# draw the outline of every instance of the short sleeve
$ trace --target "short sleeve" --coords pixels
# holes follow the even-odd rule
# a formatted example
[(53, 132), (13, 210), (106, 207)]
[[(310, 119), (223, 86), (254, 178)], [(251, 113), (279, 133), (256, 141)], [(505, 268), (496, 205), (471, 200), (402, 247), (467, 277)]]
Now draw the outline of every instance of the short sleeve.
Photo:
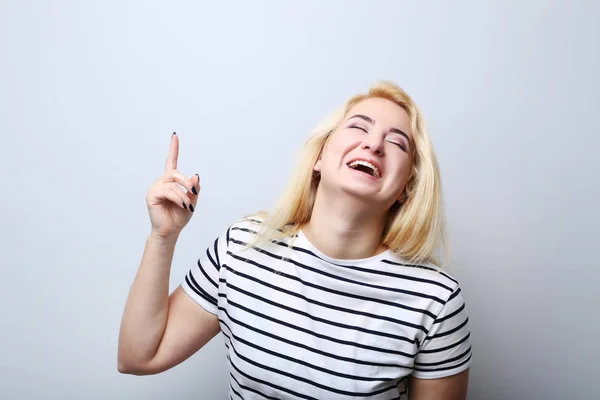
[(183, 290), (195, 301), (210, 313), (214, 314), (218, 314), (218, 301), (219, 277), (223, 261), (226, 255), (229, 236), (229, 229), (222, 234), (207, 248), (205, 252), (197, 261), (196, 265), (191, 267), (181, 283)]
[(453, 292), (440, 312), (422, 344), (416, 356), (412, 376), (423, 379), (435, 379), (450, 376), (466, 370), (470, 366), (471, 360), (471, 348), (469, 322), (465, 302), (459, 286)]

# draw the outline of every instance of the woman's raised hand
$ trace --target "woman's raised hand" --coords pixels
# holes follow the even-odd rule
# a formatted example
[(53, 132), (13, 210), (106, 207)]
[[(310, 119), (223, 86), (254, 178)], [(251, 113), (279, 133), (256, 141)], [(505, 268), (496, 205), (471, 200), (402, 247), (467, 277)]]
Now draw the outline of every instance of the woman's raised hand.
[(177, 237), (190, 220), (196, 206), (200, 189), (198, 173), (189, 178), (177, 170), (177, 164), (179, 149), (179, 140), (177, 135), (173, 132), (165, 169), (165, 173), (160, 179), (153, 183), (148, 192), (146, 198), (153, 233), (161, 237)]

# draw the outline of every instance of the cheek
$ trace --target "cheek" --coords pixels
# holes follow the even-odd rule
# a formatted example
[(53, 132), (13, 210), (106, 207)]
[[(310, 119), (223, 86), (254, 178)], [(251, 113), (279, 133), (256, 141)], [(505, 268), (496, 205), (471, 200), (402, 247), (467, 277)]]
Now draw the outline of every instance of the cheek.
[(338, 163), (340, 159), (344, 154), (344, 148), (339, 141), (331, 140), (333, 141), (329, 142), (325, 149), (323, 150), (322, 157), (323, 162), (327, 164), (331, 164)]
[(339, 162), (341, 157), (342, 158), (349, 152), (356, 148), (360, 143), (359, 138), (351, 132), (341, 131), (331, 137), (326, 150), (330, 159), (335, 159)]
[(397, 182), (398, 186), (398, 191), (402, 191), (409, 179), (412, 169), (412, 163), (408, 160), (407, 160), (399, 165), (396, 165), (393, 169), (394, 173), (393, 178), (393, 182)]

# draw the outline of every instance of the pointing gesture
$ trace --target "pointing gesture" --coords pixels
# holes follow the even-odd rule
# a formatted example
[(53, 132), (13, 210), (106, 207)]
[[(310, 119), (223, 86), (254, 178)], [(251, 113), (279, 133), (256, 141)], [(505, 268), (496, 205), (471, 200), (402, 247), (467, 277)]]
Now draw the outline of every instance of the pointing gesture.
[(169, 151), (166, 163), (165, 173), (168, 173), (172, 171), (177, 169), (177, 164), (179, 152), (179, 140), (176, 134), (177, 133), (173, 133)]
[(190, 220), (197, 203), (200, 188), (198, 173), (190, 179), (177, 170), (177, 165), (179, 150), (179, 137), (173, 132), (165, 169), (165, 174), (151, 186), (146, 196), (146, 200), (153, 231), (161, 237), (177, 236)]

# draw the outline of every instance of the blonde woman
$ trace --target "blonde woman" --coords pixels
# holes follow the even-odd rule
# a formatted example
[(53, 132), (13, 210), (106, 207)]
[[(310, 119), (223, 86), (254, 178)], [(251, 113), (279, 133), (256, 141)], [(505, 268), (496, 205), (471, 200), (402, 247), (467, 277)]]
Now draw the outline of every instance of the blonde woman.
[(179, 138), (173, 134), (164, 176), (149, 189), (147, 201), (152, 226), (140, 266), (125, 307), (119, 341), (118, 370), (127, 374), (155, 374), (177, 365), (200, 349), (219, 332), (223, 333), (229, 367), (229, 398), (260, 399), (466, 399), (471, 356), (470, 333), (464, 300), (458, 282), (438, 266), (437, 257), (444, 241), (444, 219), (438, 166), (421, 112), (410, 97), (399, 87), (389, 81), (375, 84), (367, 93), (356, 95), (317, 128), (303, 149), (297, 169), (278, 205), (271, 212), (253, 215), (230, 226), (200, 256), (173, 293), (168, 294), (170, 267), (178, 235), (190, 220), (200, 192), (199, 176), (187, 177), (177, 170)]

